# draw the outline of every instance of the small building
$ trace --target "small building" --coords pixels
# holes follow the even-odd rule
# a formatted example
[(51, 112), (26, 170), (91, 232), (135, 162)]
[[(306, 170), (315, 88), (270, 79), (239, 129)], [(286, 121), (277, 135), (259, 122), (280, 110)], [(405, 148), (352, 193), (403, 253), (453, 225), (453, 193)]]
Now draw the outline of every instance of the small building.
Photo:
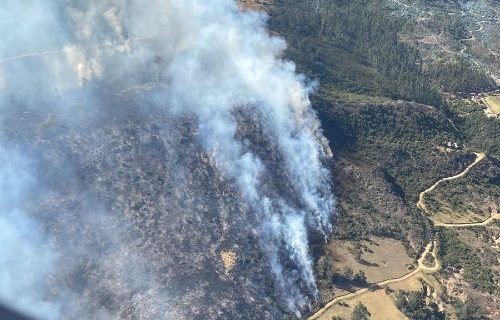
[(450, 149), (454, 149), (458, 150), (463, 149), (463, 144), (462, 144), (458, 142), (454, 142), (448, 141), (443, 143), (443, 146)]

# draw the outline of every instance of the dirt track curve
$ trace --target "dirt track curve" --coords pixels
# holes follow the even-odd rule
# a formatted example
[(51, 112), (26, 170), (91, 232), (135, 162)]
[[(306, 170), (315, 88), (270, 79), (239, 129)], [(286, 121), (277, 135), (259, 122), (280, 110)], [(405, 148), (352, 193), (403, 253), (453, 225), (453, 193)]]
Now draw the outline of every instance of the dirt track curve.
[(432, 186), (420, 193), (419, 198), (419, 200), (416, 206), (426, 213), (429, 214), (428, 210), (425, 204), (425, 195), (430, 192), (434, 190), (438, 185), (445, 181), (455, 180), (464, 176), (475, 166), (481, 161), (485, 158), (485, 154), (481, 153), (475, 153), (476, 157), (475, 161), (471, 164), (467, 166), (465, 170), (458, 174), (450, 177), (448, 177), (441, 179), (434, 184)]
[[(376, 288), (394, 283), (400, 282), (410, 278), (418, 273), (422, 271), (428, 273), (432, 273), (438, 271), (440, 267), (435, 251), (435, 242), (431, 241), (427, 245), (424, 251), (421, 256), (418, 260), (418, 266), (412, 271), (400, 277), (388, 279), (375, 283), (371, 284), (366, 288), (360, 289), (354, 292), (342, 295), (335, 298), (329, 302), (321, 309), (312, 316), (307, 319), (311, 320), (315, 320), (321, 317), (331, 307), (337, 303), (341, 301), (351, 299), (370, 291)], [(433, 267), (429, 267), (425, 266), (424, 262), (425, 258), (430, 252), (434, 257), (435, 264)]]
[[(439, 270), (441, 266), (436, 253), (436, 240), (431, 240), (426, 246), (420, 257), (416, 268), (412, 271), (400, 277), (388, 279), (372, 284), (369, 287), (360, 289), (354, 292), (342, 295), (335, 298), (328, 302), (324, 307), (308, 318), (308, 320), (314, 320), (318, 319), (326, 313), (330, 307), (341, 301), (354, 298), (376, 288), (394, 283), (400, 282), (410, 278), (420, 272), (433, 273)], [(417, 205), (421, 210), (429, 216), (434, 226), (440, 227), (451, 228), (483, 226), (487, 225), (493, 221), (500, 218), (500, 214), (493, 215), (485, 221), (476, 223), (465, 223), (461, 224), (445, 223), (434, 221), (430, 215), (425, 204), (425, 195), (435, 189), (438, 185), (444, 181), (454, 180), (464, 176), (475, 166), (485, 158), (485, 153), (475, 153), (476, 157), (473, 163), (468, 166), (459, 174), (441, 179), (427, 189), (420, 193)], [(433, 267), (426, 266), (424, 262), (428, 254), (432, 254), (434, 258), (435, 264)]]

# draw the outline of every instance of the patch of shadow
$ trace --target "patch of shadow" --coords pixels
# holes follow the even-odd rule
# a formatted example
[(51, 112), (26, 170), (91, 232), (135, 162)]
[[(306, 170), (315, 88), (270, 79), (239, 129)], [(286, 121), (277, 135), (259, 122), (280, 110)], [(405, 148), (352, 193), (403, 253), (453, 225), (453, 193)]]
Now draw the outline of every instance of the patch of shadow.
[(381, 170), (384, 176), (384, 178), (388, 183), (390, 186), (392, 192), (396, 195), (402, 199), (406, 198), (405, 197), (405, 193), (401, 186), (396, 182), (396, 181), (385, 169), (381, 168)]
[(365, 266), (378, 267), (379, 267), (379, 264), (372, 262), (367, 261), (364, 259), (360, 259), (359, 261), (358, 259), (358, 263), (359, 263)]
[(353, 292), (357, 289), (356, 288), (351, 281), (351, 280), (344, 278), (343, 276), (335, 275), (333, 279), (332, 278), (332, 283), (339, 289), (344, 290), (349, 292)]

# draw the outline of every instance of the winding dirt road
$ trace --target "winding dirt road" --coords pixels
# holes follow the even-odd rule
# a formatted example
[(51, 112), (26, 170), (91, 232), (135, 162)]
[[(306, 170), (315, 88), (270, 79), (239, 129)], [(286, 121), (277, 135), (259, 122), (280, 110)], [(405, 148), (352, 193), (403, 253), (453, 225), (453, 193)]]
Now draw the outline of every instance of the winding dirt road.
[(476, 157), (473, 163), (466, 167), (466, 169), (459, 174), (450, 177), (444, 178), (438, 181), (433, 185), (429, 188), (420, 193), (418, 202), (417, 207), (426, 213), (432, 221), (435, 227), (454, 228), (466, 227), (485, 226), (490, 224), (495, 220), (500, 219), (500, 213), (493, 214), (487, 219), (481, 222), (471, 223), (445, 223), (435, 220), (429, 212), (426, 206), (425, 201), (425, 195), (433, 190), (440, 184), (444, 181), (448, 181), (453, 180), (460, 178), (464, 176), (475, 166), (485, 158), (485, 153), (475, 153)]
[[(400, 277), (388, 279), (372, 284), (366, 288), (363, 288), (351, 293), (346, 294), (336, 297), (326, 304), (324, 307), (308, 318), (308, 320), (316, 320), (323, 316), (328, 310), (338, 302), (355, 298), (365, 293), (383, 286), (404, 281), (421, 272), (428, 273), (433, 273), (438, 271), (441, 267), (436, 251), (437, 244), (435, 240), (431, 240), (426, 246), (417, 262), (417, 267), (412, 271)], [(434, 221), (431, 217), (425, 204), (425, 195), (433, 190), (444, 181), (454, 180), (465, 176), (468, 172), (485, 158), (485, 153), (475, 153), (476, 159), (460, 173), (453, 176), (441, 179), (427, 189), (420, 193), (417, 205), (431, 220), (434, 226), (449, 228), (483, 226), (487, 225), (493, 221), (500, 218), (500, 214), (493, 215), (485, 221), (477, 223), (465, 223), (461, 224), (445, 223)], [(432, 254), (434, 261), (434, 266), (430, 267), (425, 265), (425, 260), (428, 254)]]
[(476, 35), (475, 37), (474, 32), (480, 32), (484, 28), (483, 24), (486, 23), (493, 23), (493, 21), (489, 20), (483, 20), (481, 21), (474, 22), (480, 26), (477, 28), (479, 29), (467, 31), (470, 35), (470, 37), (461, 39), (459, 41), (463, 46), (463, 47), (460, 51), (461, 54), (465, 53), (468, 48), (468, 46), (464, 42), (476, 40)]
[[(441, 35), (434, 35), (434, 42), (445, 51), (451, 54), (465, 54), (469, 47), (466, 43), (472, 41), (476, 41), (476, 36), (474, 33), (482, 31), (485, 23), (496, 23), (495, 20), (480, 20), (480, 21), (473, 22), (478, 25), (477, 29), (467, 31), (469, 37), (460, 39), (458, 41), (462, 46), (461, 50), (456, 51), (452, 51), (443, 46), (437, 38)], [(412, 10), (421, 16), (416, 17), (416, 21), (423, 21), (431, 19), (434, 15), (433, 12), (420, 9), (413, 5), (409, 5), (404, 3), (399, 0), (393, 0), (393, 2), (402, 7), (406, 10)], [(490, 49), (486, 48), (490, 53), (496, 57), (499, 55)], [(466, 11), (462, 10), (461, 13), (462, 17), (466, 16)], [(448, 15), (452, 15), (455, 12), (448, 12)]]
[(484, 153), (475, 153), (476, 157), (475, 161), (471, 164), (467, 166), (465, 170), (458, 174), (450, 177), (448, 177), (441, 179), (434, 184), (432, 186), (420, 193), (419, 198), (419, 200), (417, 204), (417, 207), (426, 213), (429, 214), (428, 210), (425, 204), (425, 195), (430, 192), (434, 190), (438, 185), (445, 181), (455, 180), (464, 176), (475, 166), (486, 157)]

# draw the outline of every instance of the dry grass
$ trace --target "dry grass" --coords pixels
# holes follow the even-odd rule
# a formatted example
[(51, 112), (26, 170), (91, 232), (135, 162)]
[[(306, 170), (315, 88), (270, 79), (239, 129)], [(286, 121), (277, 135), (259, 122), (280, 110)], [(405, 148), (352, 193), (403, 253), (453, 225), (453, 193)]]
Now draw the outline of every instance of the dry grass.
[(433, 221), (444, 223), (474, 223), (481, 222), (488, 218), (487, 216), (478, 214), (471, 211), (463, 212), (458, 212), (454, 211), (452, 207), (449, 207), (438, 213), (433, 213), (432, 217)]
[(443, 290), (442, 286), (436, 279), (433, 275), (422, 272), (418, 272), (418, 273), (411, 277), (403, 281), (395, 283), (389, 285), (389, 288), (396, 291), (398, 290), (413, 291), (421, 291), (423, 287), (423, 283), (426, 283), (428, 287), (432, 288), (432, 289), (437, 295), (441, 294)]
[(371, 320), (385, 320), (389, 319), (394, 320), (402, 320), (407, 319), (397, 308), (392, 297), (388, 296), (383, 289), (366, 293), (350, 300), (344, 301), (335, 305), (322, 315), (319, 319), (324, 320), (330, 320), (334, 316), (338, 316), (346, 319), (350, 319), (354, 306), (359, 302), (363, 303), (371, 314)]
[(352, 269), (355, 273), (359, 270), (363, 270), (367, 277), (369, 283), (378, 282), (387, 279), (400, 277), (409, 272), (408, 267), (413, 261), (407, 254), (403, 244), (399, 241), (393, 239), (376, 237), (372, 237), (370, 242), (361, 243), (369, 249), (364, 251), (361, 257), (361, 261), (356, 261), (349, 248), (353, 246), (350, 242), (332, 242), (327, 248), (327, 254), (332, 260), (332, 264), (339, 272), (346, 266)]
[(484, 100), (492, 111), (498, 115), (500, 115), (500, 96), (488, 96), (490, 97), (486, 97)]
[[(338, 302), (329, 308), (320, 316), (316, 319), (323, 320), (330, 320), (334, 315), (346, 319), (350, 319), (351, 314), (355, 305), (359, 302), (363, 303), (372, 315), (371, 319), (375, 320), (396, 319), (407, 319), (402, 312), (398, 310), (395, 304), (395, 294), (398, 290), (411, 291), (422, 291), (425, 285), (431, 300), (443, 304), (439, 297), (444, 289), (440, 283), (431, 275), (420, 271), (414, 275), (402, 281), (383, 286), (372, 291), (368, 291), (355, 297), (346, 299)], [(388, 287), (392, 293), (386, 292), (385, 287)]]
[(450, 312), (454, 311), (453, 307), (441, 299), (442, 294), (446, 289), (435, 277), (434, 275), (423, 272), (419, 272), (411, 277), (400, 282), (391, 284), (388, 287), (396, 292), (399, 290), (410, 291), (423, 291), (425, 285), (427, 289), (427, 302), (433, 302), (438, 304), (441, 308), (449, 311)]
[[(342, 296), (338, 296), (327, 304), (324, 308), (313, 315), (308, 319), (331, 319), (332, 316), (348, 317), (356, 303), (361, 302), (366, 305), (369, 310), (372, 314), (372, 319), (405, 319), (404, 315), (398, 310), (394, 302), (395, 294), (398, 290), (413, 291), (423, 291), (425, 286), (429, 301), (436, 301), (441, 304), (440, 296), (443, 291), (439, 283), (429, 272), (435, 272), (440, 268), (438, 263), (436, 267), (426, 268), (419, 265), (419, 268), (409, 273), (407, 272), (402, 276), (388, 279), (387, 277), (382, 281), (377, 281), (377, 284)], [(402, 244), (395, 242), (398, 244), (392, 243), (384, 245), (385, 250), (370, 253), (374, 255), (380, 254), (384, 255), (388, 252), (391, 252), (389, 248), (392, 244), (396, 248)], [(430, 243), (426, 248), (426, 253), (433, 247)], [(379, 242), (391, 240), (377, 238)], [(401, 260), (395, 259), (396, 263), (401, 263)], [(371, 242), (372, 246), (377, 244)]]

